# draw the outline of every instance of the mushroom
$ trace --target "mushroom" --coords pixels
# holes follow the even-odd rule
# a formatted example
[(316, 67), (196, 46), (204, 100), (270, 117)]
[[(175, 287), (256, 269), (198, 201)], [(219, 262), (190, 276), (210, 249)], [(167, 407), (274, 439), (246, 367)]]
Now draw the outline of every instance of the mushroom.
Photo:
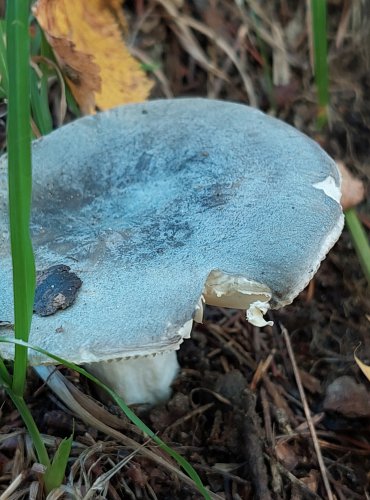
[[(46, 316), (34, 314), (29, 342), (78, 364), (83, 364), (132, 403), (143, 402), (154, 403), (169, 397), (171, 384), (178, 371), (175, 349), (190, 335), (193, 319), (201, 322), (204, 304), (245, 309), (249, 321), (258, 326), (268, 325), (263, 316), (268, 311), (289, 304), (308, 283), (341, 233), (344, 219), (340, 205), (340, 178), (336, 165), (317, 144), (287, 124), (244, 105), (205, 99), (172, 99), (127, 105), (92, 116), (84, 117), (64, 126), (33, 144), (33, 213), (31, 226), (37, 269), (43, 271), (53, 266), (68, 266), (82, 281), (75, 302), (62, 310)], [(2, 237), (0, 252), (0, 308), (2, 319), (12, 321), (13, 304), (11, 263), (7, 217), (6, 160), (0, 165), (0, 233)], [(53, 362), (48, 358), (30, 350), (29, 361), (33, 366)], [(12, 346), (1, 343), (1, 355), (9, 359), (13, 356)], [(59, 292), (57, 304), (64, 304)]]

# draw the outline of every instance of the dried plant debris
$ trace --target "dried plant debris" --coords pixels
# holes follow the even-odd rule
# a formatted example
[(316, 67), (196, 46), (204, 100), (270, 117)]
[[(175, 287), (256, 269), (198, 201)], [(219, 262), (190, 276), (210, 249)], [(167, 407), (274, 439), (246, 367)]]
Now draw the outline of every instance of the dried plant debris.
[(351, 418), (370, 418), (370, 392), (364, 384), (357, 383), (354, 378), (347, 376), (337, 377), (327, 388), (326, 391), (325, 399), (323, 403), (323, 408), (327, 411), (337, 412), (346, 417)]
[(0, 320), (0, 329), (14, 330), (14, 324), (8, 321), (4, 321)]
[(342, 177), (342, 183), (341, 192), (342, 190), (341, 204), (344, 210), (354, 207), (363, 201), (365, 197), (365, 190), (364, 183), (359, 179), (354, 176), (348, 169), (343, 162), (338, 161), (337, 164)]
[[(205, 324), (197, 326), (179, 352), (181, 371), (173, 386), (173, 395), (167, 403), (151, 408), (140, 406), (134, 408), (143, 420), (179, 453), (191, 462), (210, 491), (226, 500), (253, 500), (258, 490), (276, 500), (327, 499), (308, 427), (285, 345), (279, 330), (280, 321), (288, 329), (333, 495), (338, 499), (362, 500), (370, 497), (370, 430), (368, 414), (369, 383), (354, 361), (353, 352), (361, 343), (361, 358), (368, 366), (370, 357), (369, 322), (370, 299), (348, 236), (344, 233), (307, 290), (291, 305), (269, 317), (276, 324), (259, 329), (246, 324), (242, 313), (214, 308), (207, 308)], [(153, 96), (208, 96), (246, 103), (251, 96), (260, 107), (310, 133), (316, 129), (315, 89), (309, 59), (306, 2), (235, 0), (151, 0), (125, 2), (136, 51), (161, 68), (161, 80), (153, 90)], [(27, 400), (52, 454), (57, 439), (70, 435), (73, 419), (75, 432), (70, 462), (62, 492), (65, 498), (128, 499), (197, 500), (201, 497), (175, 473), (163, 467), (161, 452), (138, 433), (113, 404), (106, 406), (121, 422), (119, 432), (126, 441), (102, 428), (115, 424), (106, 419), (106, 410), (98, 412), (95, 406), (79, 399), (79, 404), (100, 420), (99, 429), (81, 420), (76, 408), (70, 409), (35, 377), (28, 380)], [(369, 192), (370, 123), (369, 18), (364, 2), (328, 1), (329, 56), (331, 80), (331, 126), (315, 136), (331, 155), (342, 160), (364, 184), (365, 192)], [(37, 460), (21, 419), (4, 392), (0, 391), (0, 497), (10, 487), (14, 499), (43, 498), (40, 477), (32, 466)], [(88, 398), (97, 397), (96, 390), (77, 374), (63, 368), (62, 373)], [(362, 201), (362, 215), (369, 217), (370, 199)], [(247, 416), (254, 432), (253, 443), (244, 426)], [(135, 440), (139, 452), (132, 454)], [(6, 324), (0, 331), (7, 335)], [(249, 465), (254, 458), (254, 470)]]
[(35, 294), (34, 311), (41, 316), (46, 316), (54, 314), (58, 309), (65, 309), (69, 307), (74, 303), (77, 294), (82, 284), (81, 279), (74, 273), (70, 272), (70, 267), (63, 265), (54, 265), (47, 269), (37, 273), (37, 278)]

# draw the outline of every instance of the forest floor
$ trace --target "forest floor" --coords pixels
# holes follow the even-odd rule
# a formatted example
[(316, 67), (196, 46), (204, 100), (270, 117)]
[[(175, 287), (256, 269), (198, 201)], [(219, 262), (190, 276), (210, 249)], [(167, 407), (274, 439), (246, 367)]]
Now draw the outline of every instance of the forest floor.
[[(195, 326), (191, 338), (185, 341), (178, 354), (181, 372), (173, 387), (173, 395), (167, 403), (153, 408), (137, 407), (136, 412), (158, 435), (191, 463), (215, 498), (233, 500), (330, 498), (330, 493), (339, 500), (370, 498), (370, 386), (354, 361), (355, 349), (363, 361), (370, 362), (370, 292), (346, 229), (310, 284), (290, 306), (269, 314), (275, 326), (259, 329), (246, 323), (244, 312), (207, 308), (204, 324)], [(305, 1), (176, 0), (126, 1), (125, 11), (129, 21), (134, 54), (152, 68), (152, 77), (156, 83), (151, 97), (204, 96), (251, 104), (292, 124), (315, 139), (337, 160), (341, 161), (370, 188), (370, 13), (363, 2), (329, 1), (330, 123), (319, 132), (316, 126), (316, 94), (310, 60), (310, 42)], [(61, 402), (34, 374), (30, 373), (27, 401), (51, 449), (59, 438), (75, 434), (66, 486), (54, 498), (158, 499), (163, 500), (202, 498), (195, 488), (160, 463), (165, 455), (134, 428), (112, 403), (99, 408), (101, 420), (118, 430), (107, 434), (84, 422)], [(3, 402), (0, 408), (0, 495), (23, 472), (22, 479), (9, 498), (41, 498), (34, 453), (19, 415), (2, 391)], [(93, 389), (79, 375), (62, 368), (61, 372), (84, 393), (94, 397)], [(370, 201), (357, 208), (364, 226), (370, 231)], [(136, 453), (123, 463), (133, 450), (116, 433), (133, 439), (138, 443)], [(150, 460), (141, 453), (142, 445), (156, 452), (159, 460)], [(100, 476), (102, 488), (90, 488)], [(308, 421), (304, 409), (307, 403), (312, 419)], [(302, 384), (305, 401), (298, 390), (297, 380)], [(312, 422), (316, 432), (315, 442), (309, 429)], [(106, 410), (113, 412), (112, 422), (107, 416)], [(323, 457), (321, 467), (317, 447)]]

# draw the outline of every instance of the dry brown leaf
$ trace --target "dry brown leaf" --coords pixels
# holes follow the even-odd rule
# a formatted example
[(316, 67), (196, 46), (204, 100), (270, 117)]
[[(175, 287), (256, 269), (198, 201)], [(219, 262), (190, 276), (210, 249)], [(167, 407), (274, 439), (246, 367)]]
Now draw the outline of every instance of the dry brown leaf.
[[(370, 391), (366, 388), (365, 384), (359, 383), (353, 377), (346, 375), (335, 378), (327, 387), (326, 390), (325, 398), (323, 402), (323, 409), (327, 412), (335, 412), (347, 418), (370, 418)], [(361, 366), (362, 362), (355, 357), (357, 363)], [(370, 376), (370, 369), (368, 366), (367, 369)]]
[(52, 48), (75, 98), (84, 114), (93, 113), (95, 106), (103, 110), (125, 103), (144, 101), (147, 97), (152, 84), (146, 77), (139, 64), (130, 54), (122, 39), (127, 30), (126, 22), (121, 9), (121, 0), (38, 0), (34, 7), (33, 12), (43, 30)]
[(287, 470), (292, 471), (299, 463), (299, 459), (293, 447), (284, 441), (281, 441), (276, 444), (275, 448), (275, 452), (278, 459), (284, 466)]
[(344, 164), (344, 163), (338, 160), (337, 165), (340, 171), (342, 178), (342, 183), (341, 192), (342, 190), (341, 204), (344, 210), (351, 208), (362, 202), (365, 196), (365, 190), (362, 181), (353, 176)]
[(364, 363), (358, 358), (356, 354), (355, 353), (354, 357), (357, 364), (363, 373), (370, 382), (370, 366), (369, 366)]
[(307, 476), (300, 478), (300, 482), (301, 480), (312, 492), (316, 493), (318, 489), (319, 479), (318, 475), (318, 471), (312, 469)]

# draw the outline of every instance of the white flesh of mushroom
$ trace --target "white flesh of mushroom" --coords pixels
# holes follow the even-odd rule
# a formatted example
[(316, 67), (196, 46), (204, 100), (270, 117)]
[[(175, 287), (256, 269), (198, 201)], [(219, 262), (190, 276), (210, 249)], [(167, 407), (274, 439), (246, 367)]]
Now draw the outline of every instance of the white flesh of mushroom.
[[(135, 404), (139, 403), (156, 404), (169, 398), (171, 393), (171, 385), (179, 371), (179, 365), (177, 359), (176, 350), (162, 352), (152, 356), (141, 356), (129, 358), (124, 358), (101, 362), (90, 363), (85, 365), (86, 369), (118, 394), (124, 397), (126, 404)], [(186, 338), (190, 336), (193, 320), (189, 320), (178, 332), (182, 338)]]
[[(229, 308), (242, 309), (246, 309), (246, 316), (248, 321), (255, 326), (262, 327), (268, 325), (272, 325), (272, 321), (265, 321), (263, 316), (269, 309), (269, 302), (272, 296), (270, 289), (265, 285), (249, 280), (243, 276), (230, 274), (217, 270), (213, 270), (208, 277), (200, 301), (210, 305)], [(195, 321), (202, 322), (202, 304), (198, 305), (195, 317)]]
[(142, 356), (135, 358), (121, 359), (102, 362), (92, 363), (85, 365), (86, 369), (113, 390), (119, 395), (123, 396), (127, 404), (134, 404), (141, 403), (154, 404), (165, 400), (169, 398), (171, 393), (171, 384), (177, 375), (179, 370), (179, 366), (176, 355), (176, 351), (173, 350), (152, 356)]

